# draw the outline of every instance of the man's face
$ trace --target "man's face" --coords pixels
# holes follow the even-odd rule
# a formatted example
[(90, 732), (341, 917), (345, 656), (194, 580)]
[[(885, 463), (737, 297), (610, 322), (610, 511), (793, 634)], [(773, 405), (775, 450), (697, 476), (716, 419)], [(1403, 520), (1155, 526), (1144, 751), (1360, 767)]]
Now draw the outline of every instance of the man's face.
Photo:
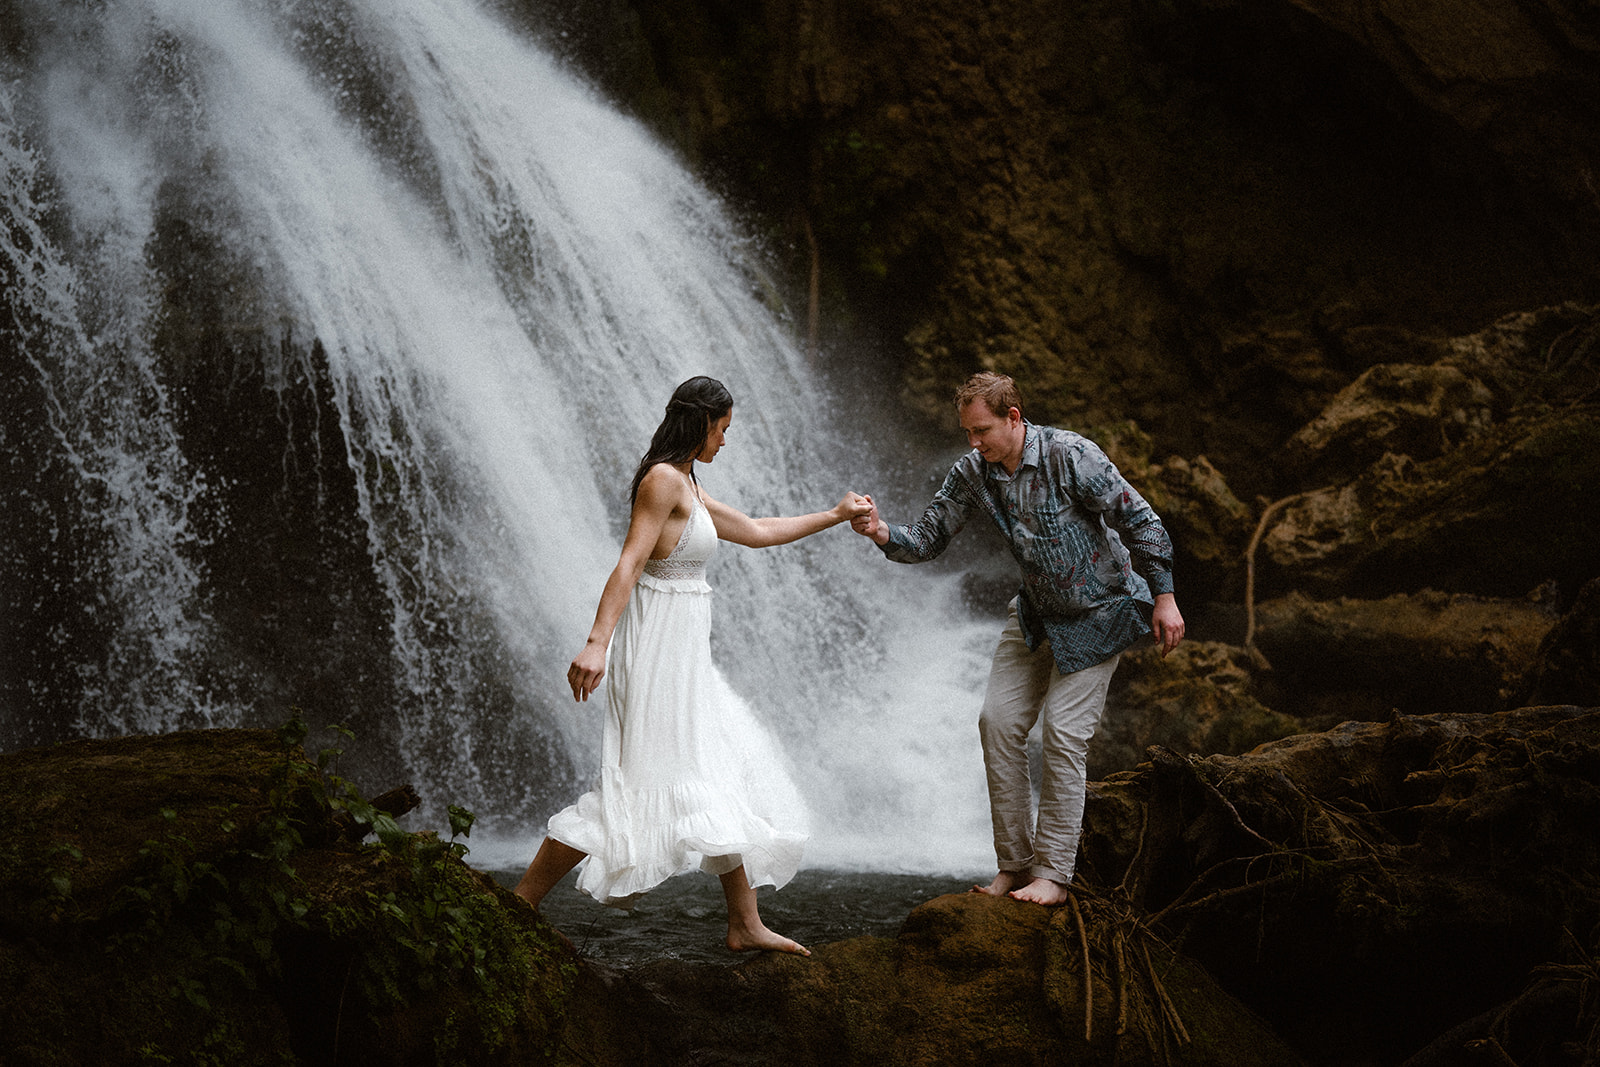
[(959, 407), (960, 425), (966, 434), (969, 445), (987, 462), (1001, 464), (1009, 473), (1014, 472), (1020, 461), (1025, 434), (1025, 429), (1020, 410), (1011, 407), (1004, 415), (996, 414), (984, 400), (976, 400)]

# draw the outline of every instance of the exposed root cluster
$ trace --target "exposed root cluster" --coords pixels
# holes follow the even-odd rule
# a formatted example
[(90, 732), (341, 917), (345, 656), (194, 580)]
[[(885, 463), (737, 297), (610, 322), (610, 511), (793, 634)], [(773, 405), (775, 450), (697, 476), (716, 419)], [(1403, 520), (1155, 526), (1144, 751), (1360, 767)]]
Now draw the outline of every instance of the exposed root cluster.
[[(1095, 1043), (1096, 984), (1110, 992), (1112, 1004), (1102, 1007), (1102, 1039), (1108, 1020), (1118, 1043), (1131, 1036), (1142, 1037), (1152, 1055), (1165, 1064), (1182, 1062), (1181, 1049), (1192, 1039), (1165, 981), (1178, 956), (1125, 895), (1115, 891), (1104, 893), (1081, 885), (1075, 886), (1063, 915), (1055, 925), (1063, 942), (1059, 949), (1082, 968), (1082, 1034), (1086, 1045)], [(1067, 1004), (1060, 1004), (1066, 1024)]]

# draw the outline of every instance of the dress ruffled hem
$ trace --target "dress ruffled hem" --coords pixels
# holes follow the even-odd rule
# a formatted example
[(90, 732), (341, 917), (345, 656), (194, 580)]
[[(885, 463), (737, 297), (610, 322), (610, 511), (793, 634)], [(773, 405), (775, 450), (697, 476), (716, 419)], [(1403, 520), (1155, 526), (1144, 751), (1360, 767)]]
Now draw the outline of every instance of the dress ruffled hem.
[(605, 905), (629, 908), (638, 898), (669, 878), (699, 868), (719, 877), (743, 864), (751, 886), (783, 887), (797, 872), (809, 835), (802, 826), (779, 827), (725, 789), (690, 782), (654, 789), (615, 790), (624, 798), (609, 803), (604, 778), (600, 789), (584, 794), (575, 804), (551, 817), (548, 824), (549, 836), (587, 854), (578, 875), (577, 890)]

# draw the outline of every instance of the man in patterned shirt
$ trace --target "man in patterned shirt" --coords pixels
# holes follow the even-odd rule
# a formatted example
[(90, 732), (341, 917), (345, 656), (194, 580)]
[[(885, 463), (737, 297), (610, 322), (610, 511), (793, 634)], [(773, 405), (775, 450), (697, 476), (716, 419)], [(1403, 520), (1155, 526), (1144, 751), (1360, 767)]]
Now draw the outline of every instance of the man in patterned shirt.
[[(1150, 633), (1166, 655), (1183, 639), (1184, 623), (1173, 593), (1171, 543), (1160, 519), (1097, 445), (1076, 433), (1028, 423), (1022, 416), (1020, 393), (1010, 377), (987, 372), (973, 376), (955, 394), (960, 423), (973, 450), (958, 460), (919, 520), (906, 525), (888, 524), (874, 510), (851, 525), (879, 545), (890, 561), (920, 563), (938, 556), (974, 513), (984, 512), (998, 525), (1021, 569), (1022, 583), (995, 651), (979, 724), (984, 753), (998, 870), (992, 882), (974, 890), (1049, 905), (1064, 903), (1075, 865), (1084, 807), (1086, 750), (1103, 711), (1109, 683), (1122, 651)], [(1042, 719), (1043, 767), (1037, 823), (1031, 817), (1032, 789), (1025, 741), (1035, 723)]]

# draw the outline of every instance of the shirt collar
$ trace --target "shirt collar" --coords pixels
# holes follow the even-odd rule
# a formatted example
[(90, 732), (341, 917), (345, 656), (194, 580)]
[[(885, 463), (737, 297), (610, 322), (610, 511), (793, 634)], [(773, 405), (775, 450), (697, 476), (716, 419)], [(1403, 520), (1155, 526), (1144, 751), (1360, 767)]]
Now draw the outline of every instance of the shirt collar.
[(1024, 420), (1025, 432), (1025, 438), (1021, 456), (1018, 466), (1018, 472), (1026, 467), (1036, 467), (1040, 466), (1041, 440), (1041, 435), (1037, 427), (1033, 424)]
[(1024, 420), (1025, 432), (1024, 444), (1016, 471), (1008, 474), (1002, 464), (984, 461), (984, 467), (990, 476), (1008, 481), (1015, 478), (1025, 467), (1039, 467), (1041, 448), (1039, 430), (1035, 425)]

